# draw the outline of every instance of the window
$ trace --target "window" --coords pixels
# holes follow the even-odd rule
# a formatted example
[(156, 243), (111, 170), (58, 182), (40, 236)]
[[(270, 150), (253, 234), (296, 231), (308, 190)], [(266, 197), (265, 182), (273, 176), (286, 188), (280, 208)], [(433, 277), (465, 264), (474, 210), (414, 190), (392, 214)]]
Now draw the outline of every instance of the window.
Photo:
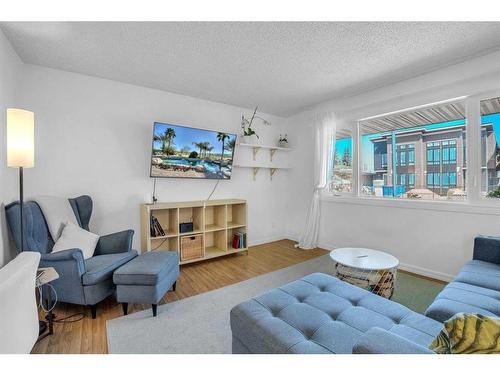
[(387, 167), (387, 154), (382, 154), (381, 157), (381, 166), (383, 167)]
[(439, 149), (434, 149), (433, 152), (434, 153), (433, 158), (433, 164), (436, 165), (440, 163), (439, 154)]
[(449, 156), (449, 148), (444, 148), (443, 146), (442, 152), (442, 156), (443, 164), (449, 164), (450, 161)]
[(333, 168), (330, 179), (329, 188), (330, 191), (336, 194), (346, 193), (352, 191), (352, 142), (351, 131), (347, 130), (338, 130), (334, 148), (335, 150), (335, 154), (333, 158)]
[(426, 148), (427, 146), (427, 164), (430, 165), (439, 165), (440, 163), (440, 153), (441, 143), (439, 142), (428, 142)]
[(439, 187), (440, 185), (440, 173), (434, 173), (434, 185), (435, 187)]
[(451, 149), (450, 147), (449, 154), (449, 159), (450, 163), (456, 163), (456, 147), (452, 147)]
[(406, 165), (406, 152), (404, 151), (403, 150), (400, 154), (400, 158), (401, 164), (399, 164), (403, 166)]
[[(500, 129), (500, 96), (474, 102), (474, 97), (439, 103), (402, 112), (397, 112), (358, 121), (356, 150), (359, 157), (353, 158), (352, 130), (337, 132), (335, 155), (331, 155), (331, 166), (329, 188), (333, 193), (355, 192), (359, 190), (360, 195), (376, 198), (381, 197), (403, 199), (440, 200), (467, 200), (466, 181), (473, 181), (471, 201), (474, 202), (482, 198), (500, 198), (500, 138), (496, 136)], [(471, 129), (465, 117), (465, 100), (471, 113), (477, 111), (476, 105), (480, 107), (480, 121), (474, 121)], [(353, 161), (358, 172), (356, 175), (359, 186), (353, 189)]]
[(408, 151), (408, 157), (409, 165), (414, 165), (415, 160), (414, 155), (414, 150), (412, 149)]
[(442, 174), (443, 178), (443, 187), (448, 187), (449, 185), (449, 172), (445, 172)]
[(408, 180), (408, 184), (410, 188), (413, 188), (414, 186), (414, 173), (410, 173), (408, 177), (409, 177)]
[(452, 172), (451, 174), (450, 172), (450, 178), (449, 176), (450, 180), (449, 180), (450, 182), (450, 186), (455, 187), (456, 187), (457, 175), (457, 173), (456, 172)]
[(432, 189), (441, 187), (440, 186), (440, 173), (428, 173), (427, 178), (427, 187)]
[(499, 144), (500, 140), (496, 135), (500, 130), (500, 97), (480, 101), (481, 119), (481, 147), (479, 148), (481, 165), (481, 187), (482, 195), (489, 198), (500, 198), (500, 157)]
[(360, 160), (360, 169), (359, 182), (361, 186), (360, 194), (372, 197), (383, 197), (421, 199), (462, 200), (466, 197), (465, 182), (467, 171), (465, 155), (465, 136), (466, 132), (465, 105), (463, 101), (445, 103), (423, 108), (360, 121), (358, 125), (360, 136), (359, 142)]

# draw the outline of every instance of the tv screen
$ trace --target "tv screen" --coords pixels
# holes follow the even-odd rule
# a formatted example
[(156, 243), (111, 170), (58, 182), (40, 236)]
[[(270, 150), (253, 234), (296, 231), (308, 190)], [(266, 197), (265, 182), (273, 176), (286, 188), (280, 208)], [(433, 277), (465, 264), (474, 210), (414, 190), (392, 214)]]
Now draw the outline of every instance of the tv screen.
[(233, 158), (237, 135), (228, 133), (194, 128), (164, 123), (155, 122), (153, 132), (151, 166), (151, 177), (195, 178), (206, 179), (230, 179), (232, 171)]

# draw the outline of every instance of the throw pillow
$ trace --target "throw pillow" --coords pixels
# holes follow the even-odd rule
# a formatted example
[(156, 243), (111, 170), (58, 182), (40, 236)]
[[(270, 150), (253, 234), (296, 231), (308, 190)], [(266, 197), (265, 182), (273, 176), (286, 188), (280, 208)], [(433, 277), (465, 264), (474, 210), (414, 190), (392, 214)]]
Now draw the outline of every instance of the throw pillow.
[(444, 328), (432, 343), (429, 348), (439, 354), (479, 354), (500, 353), (500, 318), (487, 317), (480, 314), (458, 313), (451, 318), (444, 322)]
[(66, 222), (61, 234), (61, 235), (53, 247), (52, 252), (56, 252), (76, 248), (82, 251), (84, 259), (87, 259), (92, 257), (99, 239), (98, 235), (89, 232), (70, 222)]

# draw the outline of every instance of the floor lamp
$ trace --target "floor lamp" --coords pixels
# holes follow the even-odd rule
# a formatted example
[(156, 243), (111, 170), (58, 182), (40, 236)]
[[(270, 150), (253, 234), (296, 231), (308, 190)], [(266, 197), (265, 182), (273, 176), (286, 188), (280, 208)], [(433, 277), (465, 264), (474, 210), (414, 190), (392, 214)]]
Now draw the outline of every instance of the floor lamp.
[(24, 249), (24, 234), (23, 201), (23, 168), (34, 168), (34, 113), (26, 110), (13, 108), (7, 108), (7, 166), (12, 167), (19, 168), (19, 178), (20, 218), (20, 236), (21, 242), (19, 250), (22, 252)]

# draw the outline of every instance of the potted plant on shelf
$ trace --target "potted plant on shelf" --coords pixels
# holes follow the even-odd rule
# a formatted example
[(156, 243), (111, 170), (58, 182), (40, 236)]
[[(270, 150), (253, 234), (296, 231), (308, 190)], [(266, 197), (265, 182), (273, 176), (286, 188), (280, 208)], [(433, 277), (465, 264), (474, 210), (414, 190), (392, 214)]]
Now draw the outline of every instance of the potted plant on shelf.
[(280, 133), (280, 136), (278, 142), (278, 146), (283, 148), (287, 148), (288, 146), (288, 140), (287, 135), (286, 133), (283, 137)]
[(254, 135), (258, 139), (260, 139), (258, 135), (252, 127), (254, 119), (260, 119), (265, 125), (270, 126), (271, 124), (270, 122), (261, 117), (256, 114), (258, 107), (256, 107), (252, 115), (249, 119), (242, 115), (241, 126), (243, 132), (242, 136), (243, 138), (243, 142), (249, 144), (253, 144), (255, 140)]

